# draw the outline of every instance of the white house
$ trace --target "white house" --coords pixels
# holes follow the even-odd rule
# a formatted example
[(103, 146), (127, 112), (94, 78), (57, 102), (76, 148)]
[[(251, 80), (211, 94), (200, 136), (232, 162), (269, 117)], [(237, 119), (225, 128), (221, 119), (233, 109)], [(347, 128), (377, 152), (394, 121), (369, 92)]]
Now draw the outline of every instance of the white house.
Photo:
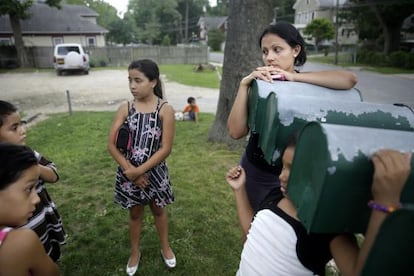
[[(294, 24), (297, 29), (302, 30), (313, 20), (319, 18), (325, 18), (329, 19), (332, 23), (336, 24), (336, 9), (338, 3), (338, 9), (341, 9), (349, 0), (297, 0), (292, 8), (295, 10), (295, 17)], [(343, 21), (339, 21), (338, 30), (338, 45), (354, 45), (358, 43), (358, 34), (355, 29), (353, 24)], [(307, 43), (314, 44), (313, 40), (305, 37)], [(325, 44), (331, 44), (335, 41), (325, 41)]]
[[(89, 46), (102, 47), (106, 45), (104, 35), (109, 31), (96, 24), (97, 13), (91, 9), (85, 6), (73, 5), (61, 5), (61, 9), (51, 7), (46, 4), (37, 3), (32, 5), (29, 9), (30, 18), (20, 21), (23, 38), (25, 46), (53, 46), (60, 43), (79, 43), (83, 46)], [(5, 45), (14, 45), (14, 38), (8, 15), (0, 16), (0, 44)]]

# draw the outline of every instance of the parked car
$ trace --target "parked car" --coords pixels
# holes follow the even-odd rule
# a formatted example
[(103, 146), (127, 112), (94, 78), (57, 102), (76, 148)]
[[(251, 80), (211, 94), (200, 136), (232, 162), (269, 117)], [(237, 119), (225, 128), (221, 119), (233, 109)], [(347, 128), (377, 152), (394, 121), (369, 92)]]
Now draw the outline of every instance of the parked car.
[(84, 50), (80, 44), (71, 43), (69, 44), (57, 44), (54, 49), (53, 63), (56, 71), (57, 75), (61, 75), (65, 71), (82, 71), (85, 75), (89, 73), (90, 66), (89, 61), (89, 56)]

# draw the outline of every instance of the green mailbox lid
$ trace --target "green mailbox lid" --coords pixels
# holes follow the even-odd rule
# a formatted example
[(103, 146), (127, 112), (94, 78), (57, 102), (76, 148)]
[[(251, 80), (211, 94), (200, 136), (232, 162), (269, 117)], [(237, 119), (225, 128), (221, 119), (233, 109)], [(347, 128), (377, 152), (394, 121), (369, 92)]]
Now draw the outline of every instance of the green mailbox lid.
[[(298, 217), (309, 232), (315, 232), (334, 233), (346, 231), (364, 234), (370, 213), (367, 203), (371, 198), (371, 187), (373, 168), (370, 158), (373, 153), (379, 149), (388, 148), (399, 150), (405, 152), (414, 152), (414, 131), (405, 131), (319, 123), (312, 122), (305, 125), (300, 132), (296, 147), (295, 154), (290, 174), (288, 189), (288, 194), (298, 211)], [(414, 169), (402, 193), (401, 203), (414, 203)], [(411, 166), (414, 168), (414, 158), (412, 158)]]
[(306, 83), (286, 81), (276, 81), (272, 83), (260, 80), (253, 80), (251, 84), (249, 95), (249, 104), (248, 108), (249, 112), (248, 124), (251, 130), (255, 128), (256, 114), (261, 112), (263, 108), (263, 105), (262, 101), (267, 101), (268, 96), (274, 93), (283, 93), (288, 95), (305, 96), (309, 96), (327, 99), (331, 98), (336, 100), (358, 102), (362, 101), (362, 97), (360, 91), (355, 88), (348, 90), (339, 90), (331, 89)]
[(260, 97), (265, 98), (272, 92), (284, 92), (300, 96), (308, 96), (324, 98), (330, 98), (339, 100), (350, 101), (354, 102), (357, 101), (362, 101), (362, 97), (360, 92), (358, 89), (354, 88), (347, 90), (340, 90), (332, 89), (307, 83), (300, 82), (286, 81), (275, 81), (271, 83), (266, 81), (260, 80), (253, 80), (251, 84), (251, 90), (258, 92)]
[(334, 90), (307, 84), (291, 82), (280, 82), (270, 83), (262, 81), (254, 81), (249, 96), (249, 115), (248, 122), (251, 132), (259, 134), (259, 146), (263, 152), (265, 160), (270, 164), (276, 164), (281, 162), (281, 152), (284, 147), (284, 143), (291, 133), (298, 130), (310, 121), (317, 121), (325, 123), (352, 125), (401, 130), (414, 130), (414, 114), (411, 109), (405, 106), (360, 102), (359, 94), (354, 90)]

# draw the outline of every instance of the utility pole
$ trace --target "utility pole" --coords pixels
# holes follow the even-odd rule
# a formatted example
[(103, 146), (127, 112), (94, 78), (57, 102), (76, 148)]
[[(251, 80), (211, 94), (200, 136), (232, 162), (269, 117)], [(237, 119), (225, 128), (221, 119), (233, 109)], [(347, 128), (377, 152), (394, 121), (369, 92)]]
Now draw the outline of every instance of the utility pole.
[(338, 14), (339, 4), (339, 0), (336, 0), (335, 17), (335, 53), (334, 64), (337, 65), (338, 63), (338, 51), (339, 47), (338, 42), (338, 35), (339, 27)]
[(185, 19), (185, 43), (186, 43), (190, 42), (188, 40), (188, 33), (189, 17), (188, 19), (189, 15), (189, 5), (188, 0), (186, 2)]

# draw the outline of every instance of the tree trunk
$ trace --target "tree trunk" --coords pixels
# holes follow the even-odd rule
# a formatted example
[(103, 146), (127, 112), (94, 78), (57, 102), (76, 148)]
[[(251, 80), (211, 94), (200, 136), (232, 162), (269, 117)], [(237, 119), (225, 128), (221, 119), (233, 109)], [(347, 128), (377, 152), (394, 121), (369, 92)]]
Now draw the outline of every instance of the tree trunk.
[(401, 26), (404, 18), (394, 18), (386, 20), (376, 4), (371, 4), (370, 7), (374, 13), (383, 31), (384, 37), (384, 48), (383, 52), (387, 55), (394, 51), (398, 51), (400, 46), (400, 36)]
[(20, 21), (19, 17), (15, 14), (9, 14), (10, 22), (13, 31), (14, 37), (14, 42), (16, 49), (20, 67), (24, 68), (29, 67), (28, 61), (25, 49), (24, 48), (24, 42), (22, 36)]
[(261, 57), (261, 50), (259, 46), (259, 37), (264, 29), (271, 23), (273, 14), (272, 4), (270, 0), (230, 0), (228, 23), (226, 42), (224, 53), (223, 72), (217, 109), (215, 120), (209, 131), (208, 140), (214, 142), (225, 142), (230, 146), (234, 146), (246, 140), (241, 138), (242, 141), (233, 140), (228, 134), (226, 125), (228, 117), (236, 96), (239, 84), (242, 78), (250, 73), (257, 67), (263, 65)]

